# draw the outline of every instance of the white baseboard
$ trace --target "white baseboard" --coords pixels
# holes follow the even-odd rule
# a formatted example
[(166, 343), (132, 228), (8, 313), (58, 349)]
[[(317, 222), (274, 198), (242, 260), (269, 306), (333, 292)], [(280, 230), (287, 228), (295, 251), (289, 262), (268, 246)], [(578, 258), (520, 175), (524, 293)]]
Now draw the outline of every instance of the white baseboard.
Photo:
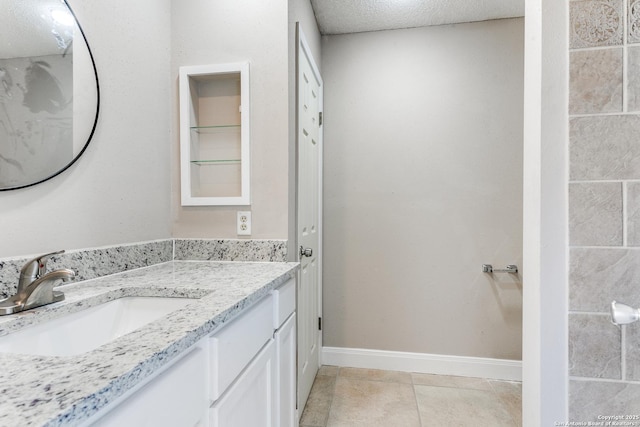
[(362, 349), (327, 347), (322, 347), (321, 356), (321, 364), (334, 366), (389, 370), (420, 373), (474, 377), (502, 380), (517, 381), (522, 381), (522, 361), (513, 360), (455, 356), (431, 354)]

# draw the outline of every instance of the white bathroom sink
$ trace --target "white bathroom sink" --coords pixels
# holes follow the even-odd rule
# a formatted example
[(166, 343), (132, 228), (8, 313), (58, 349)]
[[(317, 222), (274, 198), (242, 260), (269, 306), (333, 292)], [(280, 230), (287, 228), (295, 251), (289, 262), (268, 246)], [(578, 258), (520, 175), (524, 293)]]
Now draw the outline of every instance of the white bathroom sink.
[(95, 349), (191, 303), (195, 299), (183, 298), (145, 297), (124, 297), (55, 319), (0, 337), (0, 352), (50, 356), (69, 356), (81, 354)]

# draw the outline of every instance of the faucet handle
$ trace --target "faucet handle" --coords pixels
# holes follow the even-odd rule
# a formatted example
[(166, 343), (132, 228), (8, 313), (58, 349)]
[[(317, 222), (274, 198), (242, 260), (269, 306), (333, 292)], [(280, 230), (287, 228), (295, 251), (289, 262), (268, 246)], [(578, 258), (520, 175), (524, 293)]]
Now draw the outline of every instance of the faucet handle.
[(58, 251), (46, 254), (40, 255), (36, 257), (29, 261), (22, 267), (20, 277), (22, 279), (33, 279), (37, 278), (46, 273), (46, 266), (47, 262), (52, 256), (61, 254), (65, 252), (64, 250)]

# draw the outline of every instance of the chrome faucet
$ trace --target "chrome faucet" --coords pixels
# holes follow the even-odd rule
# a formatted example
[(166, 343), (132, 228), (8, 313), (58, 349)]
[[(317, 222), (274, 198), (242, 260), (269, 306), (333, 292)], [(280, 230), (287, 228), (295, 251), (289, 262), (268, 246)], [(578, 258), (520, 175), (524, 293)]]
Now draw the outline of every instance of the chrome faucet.
[(52, 256), (64, 253), (64, 250), (52, 253), (41, 255), (27, 262), (21, 270), (18, 286), (16, 294), (6, 299), (0, 300), (0, 315), (6, 315), (15, 313), (33, 308), (64, 300), (64, 293), (52, 289), (62, 283), (70, 281), (75, 277), (75, 273), (71, 270), (67, 269), (59, 269), (46, 273), (46, 266), (47, 262)]

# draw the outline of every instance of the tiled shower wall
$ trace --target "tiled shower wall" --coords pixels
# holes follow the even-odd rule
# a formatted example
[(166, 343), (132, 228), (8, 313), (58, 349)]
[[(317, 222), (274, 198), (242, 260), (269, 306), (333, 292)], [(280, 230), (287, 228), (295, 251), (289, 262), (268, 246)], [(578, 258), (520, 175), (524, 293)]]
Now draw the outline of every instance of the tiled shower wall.
[(570, 421), (599, 421), (598, 416), (617, 415), (640, 415), (640, 322), (621, 328), (610, 323), (609, 305), (613, 299), (638, 307), (640, 303), (640, 0), (570, 0), (570, 43), (569, 156), (569, 240), (570, 244), (569, 303), (569, 373), (570, 377), (569, 416)]

